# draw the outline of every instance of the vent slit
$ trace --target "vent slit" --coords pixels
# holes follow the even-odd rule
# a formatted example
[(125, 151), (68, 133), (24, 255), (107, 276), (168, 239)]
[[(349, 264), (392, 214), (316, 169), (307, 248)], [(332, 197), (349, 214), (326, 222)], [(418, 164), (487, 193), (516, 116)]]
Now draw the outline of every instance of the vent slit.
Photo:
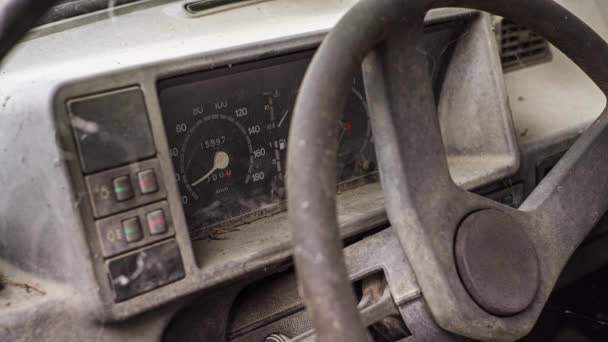
[(501, 60), (504, 72), (506, 72), (529, 67), (533, 65), (550, 61), (552, 58), (550, 47), (547, 41), (533, 32), (522, 26), (518, 25), (511, 21), (502, 19), (497, 22), (497, 39), (500, 44), (500, 52)]

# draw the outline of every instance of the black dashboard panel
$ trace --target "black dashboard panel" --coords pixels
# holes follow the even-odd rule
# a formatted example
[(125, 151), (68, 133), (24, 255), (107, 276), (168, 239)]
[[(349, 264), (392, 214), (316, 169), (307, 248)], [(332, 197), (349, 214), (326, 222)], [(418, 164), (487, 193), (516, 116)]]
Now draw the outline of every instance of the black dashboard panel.
[[(188, 223), (191, 228), (209, 227), (250, 213), (267, 214), (281, 209), (276, 205), (285, 200), (285, 177), (287, 140), (292, 108), (300, 82), (312, 55), (309, 51), (184, 77), (161, 82), (160, 99), (172, 158)], [(375, 172), (375, 163), (361, 74), (353, 79), (352, 94), (348, 101), (342, 123), (336, 130), (340, 142), (338, 174), (342, 182)]]
[[(314, 51), (306, 51), (173, 78), (159, 82), (159, 95), (168, 142), (186, 219), (193, 236), (209, 233), (207, 228), (232, 226), (274, 213), (284, 209), (286, 150), (291, 112), (300, 84)], [(376, 174), (376, 163), (362, 77), (360, 72), (353, 80), (351, 94), (347, 101), (340, 125), (334, 128), (339, 144), (337, 173), (341, 184), (346, 187), (367, 182)], [(427, 28), (426, 51), (429, 67), (433, 77), (435, 94), (438, 99), (444, 73), (451, 55), (451, 44), (463, 31), (466, 24), (456, 21)]]

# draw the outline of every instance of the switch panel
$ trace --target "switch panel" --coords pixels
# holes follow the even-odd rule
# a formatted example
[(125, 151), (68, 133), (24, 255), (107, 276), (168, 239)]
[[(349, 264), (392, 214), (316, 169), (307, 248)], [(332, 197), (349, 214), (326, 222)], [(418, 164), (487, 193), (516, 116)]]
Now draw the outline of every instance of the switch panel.
[(165, 239), (174, 235), (174, 228), (169, 213), (169, 207), (166, 201), (156, 203), (96, 221), (96, 227), (101, 246), (102, 253), (105, 258), (110, 257)]
[[(102, 172), (85, 177), (90, 199), (92, 204), (94, 217), (99, 218), (130, 209), (149, 203), (164, 199), (166, 196), (166, 192), (160, 176), (160, 169), (158, 160), (154, 159), (149, 160)], [(147, 193), (142, 191), (142, 178), (144, 179), (143, 183)], [(137, 187), (141, 190), (133, 191), (134, 184), (138, 184)]]
[(173, 282), (185, 277), (185, 271), (179, 247), (175, 238), (175, 230), (159, 160), (155, 158), (156, 150), (143, 93), (139, 87), (131, 87), (68, 100), (67, 105), (72, 136), (75, 142), (79, 165), (78, 176), (83, 177), (90, 207), (80, 212), (86, 216), (84, 221), (94, 223), (87, 227), (93, 238), (91, 246), (96, 260), (101, 282), (111, 285), (115, 302), (120, 302)]
[(87, 174), (107, 169), (150, 157), (156, 154), (143, 95), (140, 89), (136, 87), (70, 100), (68, 104), (74, 136), (78, 149), (82, 170)]
[(115, 301), (120, 302), (164, 285), (177, 281), (185, 276), (185, 272), (182, 260), (178, 246), (175, 240), (171, 240), (141, 249), (129, 254), (112, 259), (106, 262), (109, 275), (115, 295)]

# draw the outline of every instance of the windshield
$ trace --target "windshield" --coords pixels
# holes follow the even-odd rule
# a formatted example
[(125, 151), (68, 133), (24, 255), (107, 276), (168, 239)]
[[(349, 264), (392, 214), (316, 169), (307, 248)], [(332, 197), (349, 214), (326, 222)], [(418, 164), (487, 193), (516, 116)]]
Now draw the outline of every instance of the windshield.
[(89, 13), (130, 3), (145, 1), (146, 0), (61, 0), (56, 3), (42, 19), (40, 23), (41, 25)]

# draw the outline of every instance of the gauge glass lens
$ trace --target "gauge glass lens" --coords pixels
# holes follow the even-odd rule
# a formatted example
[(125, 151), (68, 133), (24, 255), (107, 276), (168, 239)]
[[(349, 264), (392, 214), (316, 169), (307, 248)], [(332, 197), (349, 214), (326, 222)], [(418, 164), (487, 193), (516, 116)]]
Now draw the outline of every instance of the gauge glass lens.
[[(177, 182), (186, 218), (191, 229), (196, 230), (238, 220), (244, 222), (281, 210), (286, 196), (286, 166), (288, 137), (293, 108), (300, 83), (312, 56), (311, 51), (264, 61), (256, 68), (244, 65), (180, 77), (161, 82), (160, 99)], [(338, 151), (337, 181), (342, 182), (373, 172), (375, 163), (371, 133), (363, 85), (362, 77), (359, 72), (353, 80), (352, 90), (339, 123), (335, 128)]]

